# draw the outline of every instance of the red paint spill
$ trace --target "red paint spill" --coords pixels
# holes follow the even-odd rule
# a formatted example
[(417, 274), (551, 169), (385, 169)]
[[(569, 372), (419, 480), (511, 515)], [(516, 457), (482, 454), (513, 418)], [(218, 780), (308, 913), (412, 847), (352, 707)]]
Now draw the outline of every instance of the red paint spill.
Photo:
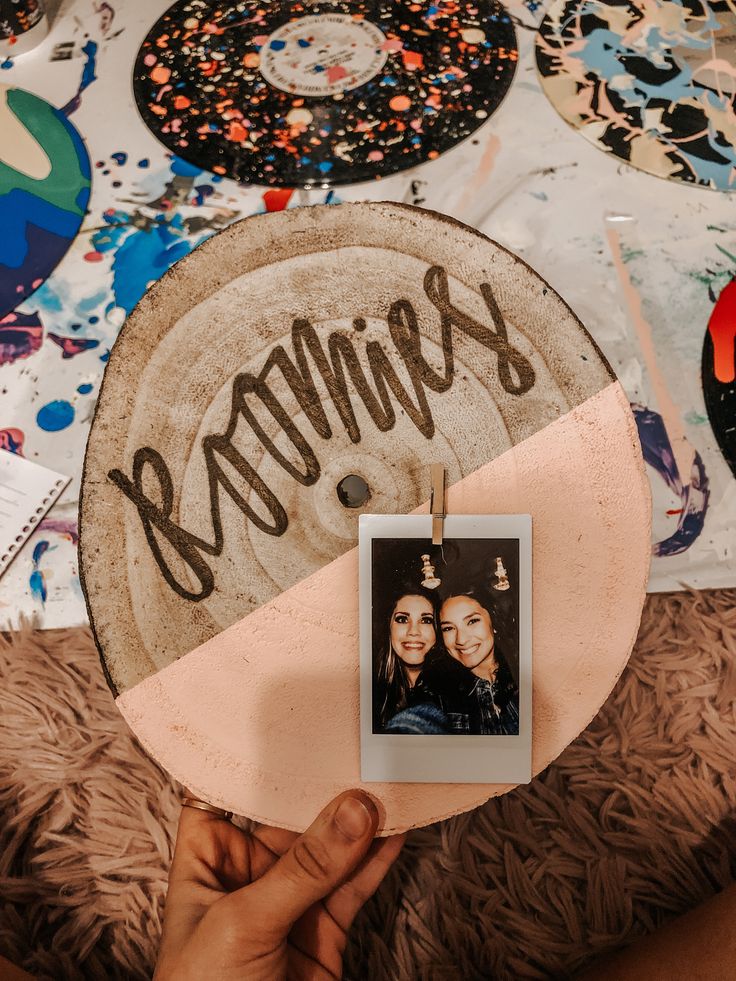
[(273, 189), (263, 193), (263, 199), (267, 212), (275, 212), (285, 210), (294, 192), (294, 189)]
[(684, 510), (683, 508), (678, 508), (680, 509), (669, 509), (665, 511), (666, 515), (671, 516), (682, 514)]
[(712, 312), (708, 325), (708, 329), (713, 343), (714, 353), (714, 373), (718, 381), (724, 383), (732, 383), (736, 378), (736, 280), (732, 280), (722, 291)]
[(95, 251), (91, 251), (84, 255), (84, 259), (89, 262), (100, 262), (103, 258), (103, 254), (99, 252)]

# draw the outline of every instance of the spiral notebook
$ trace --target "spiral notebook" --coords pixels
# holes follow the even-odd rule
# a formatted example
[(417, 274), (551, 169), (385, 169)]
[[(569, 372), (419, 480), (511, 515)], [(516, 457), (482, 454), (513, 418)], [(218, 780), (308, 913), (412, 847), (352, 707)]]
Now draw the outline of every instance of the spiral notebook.
[(10, 452), (0, 450), (0, 577), (4, 573), (35, 528), (59, 497), (71, 478), (58, 473)]

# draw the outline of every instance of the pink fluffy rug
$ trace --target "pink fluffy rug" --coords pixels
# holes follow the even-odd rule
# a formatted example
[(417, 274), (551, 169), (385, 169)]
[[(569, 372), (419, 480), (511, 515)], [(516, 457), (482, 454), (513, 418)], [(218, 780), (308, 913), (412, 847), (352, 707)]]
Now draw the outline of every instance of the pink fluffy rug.
[[(590, 727), (531, 785), (469, 813), (412, 834), (397, 866), (355, 924), (345, 977), (359, 979), (518, 979), (567, 978), (602, 951), (625, 944), (693, 906), (732, 880), (736, 869), (736, 590), (652, 596), (648, 601), (636, 650), (618, 685)], [(155, 961), (168, 868), (178, 812), (176, 787), (139, 747), (115, 709), (87, 630), (18, 634), (0, 643), (0, 953), (38, 977), (59, 980), (150, 977)]]

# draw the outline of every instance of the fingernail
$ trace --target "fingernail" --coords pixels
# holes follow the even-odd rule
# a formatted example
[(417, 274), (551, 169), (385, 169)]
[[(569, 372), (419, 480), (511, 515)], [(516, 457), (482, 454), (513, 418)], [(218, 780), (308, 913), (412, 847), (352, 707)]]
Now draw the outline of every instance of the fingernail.
[(345, 837), (351, 840), (356, 840), (364, 836), (371, 824), (371, 816), (368, 809), (361, 799), (356, 797), (347, 797), (340, 804), (334, 816), (334, 822)]

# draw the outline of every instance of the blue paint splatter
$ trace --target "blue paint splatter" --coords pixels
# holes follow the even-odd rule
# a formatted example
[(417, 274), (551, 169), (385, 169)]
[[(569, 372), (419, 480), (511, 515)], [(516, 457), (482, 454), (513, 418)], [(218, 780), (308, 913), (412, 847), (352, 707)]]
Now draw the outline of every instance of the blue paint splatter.
[(123, 166), (127, 161), (128, 156), (126, 152), (121, 151), (111, 154), (111, 159), (115, 161), (119, 166)]
[(49, 432), (56, 432), (65, 429), (73, 422), (75, 414), (74, 409), (70, 403), (64, 400), (55, 400), (42, 407), (37, 414), (37, 424), (43, 430)]
[(170, 166), (173, 174), (180, 176), (191, 177), (197, 176), (202, 173), (202, 169), (175, 156), (171, 160)]
[(0, 65), (1, 70), (8, 70), (14, 67), (14, 64), (11, 58), (6, 58)]
[(115, 251), (112, 267), (115, 303), (129, 314), (146, 291), (150, 283), (161, 277), (173, 264), (192, 250), (195, 244), (184, 238), (185, 231), (182, 219), (178, 215), (168, 223), (160, 216), (156, 224), (149, 228), (139, 229), (131, 233), (128, 225), (115, 224), (92, 237), (93, 246), (100, 252)]
[(77, 110), (81, 104), (81, 97), (86, 88), (94, 82), (97, 77), (95, 73), (96, 59), (98, 47), (97, 43), (89, 39), (82, 49), (86, 57), (79, 86), (76, 95), (60, 110), (68, 117)]
[(29, 584), (32, 596), (43, 604), (45, 604), (47, 597), (47, 590), (44, 573), (40, 570), (34, 569), (31, 573), (29, 580)]
[(55, 550), (56, 546), (51, 546), (49, 541), (45, 540), (41, 540), (35, 546), (33, 550), (32, 557), (33, 569), (29, 578), (29, 586), (33, 598), (39, 600), (43, 606), (47, 599), (47, 587), (44, 573), (40, 568), (40, 562), (46, 552)]
[(196, 206), (201, 206), (207, 198), (214, 193), (214, 188), (208, 184), (204, 184), (202, 185), (198, 185), (194, 187), (195, 199)]
[(38, 564), (45, 553), (50, 547), (50, 543), (45, 540), (41, 540), (35, 545), (32, 555), (32, 560), (34, 565), (38, 566)]
[(83, 394), (89, 394), (93, 389), (93, 385), (89, 383), (84, 383), (79, 385), (77, 389), (78, 393)]
[(286, 42), (282, 40), (272, 40), (269, 46), (271, 50), (276, 51), (280, 51), (284, 49), (286, 45)]
[(146, 169), (150, 166), (150, 162), (148, 158), (144, 158), (139, 161), (138, 162), (137, 166), (140, 168)]

